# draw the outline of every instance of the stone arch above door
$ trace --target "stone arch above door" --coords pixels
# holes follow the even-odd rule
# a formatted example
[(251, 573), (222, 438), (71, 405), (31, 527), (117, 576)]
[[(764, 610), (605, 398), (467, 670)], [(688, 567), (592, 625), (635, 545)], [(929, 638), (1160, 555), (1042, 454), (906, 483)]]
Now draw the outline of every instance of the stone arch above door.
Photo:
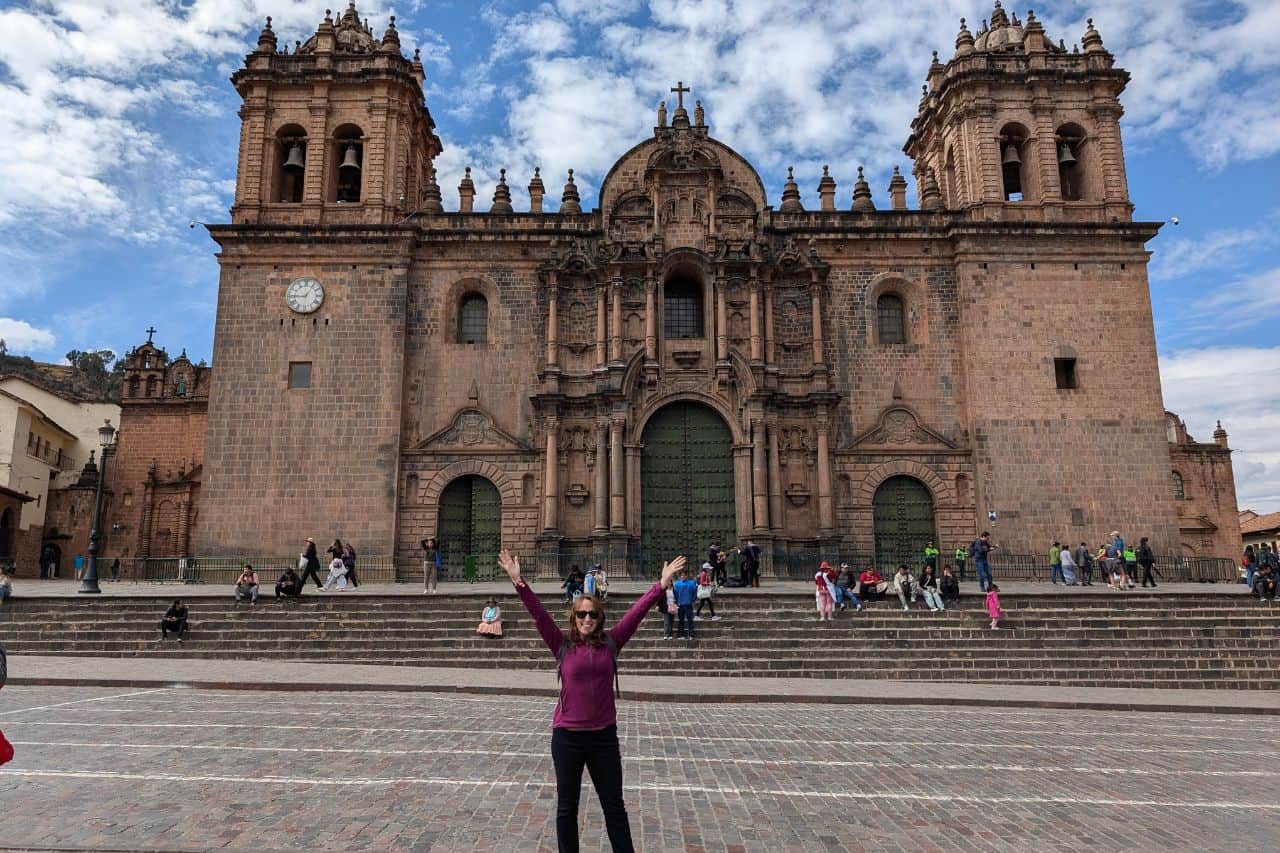
[(894, 476), (905, 475), (919, 480), (927, 486), (932, 494), (936, 506), (953, 504), (955, 500), (954, 494), (945, 481), (926, 465), (909, 459), (902, 459), (885, 462), (872, 469), (863, 480), (858, 496), (858, 502), (864, 506), (873, 504), (876, 491), (883, 482)]
[(441, 493), (454, 480), (467, 475), (478, 475), (490, 480), (498, 490), (504, 506), (520, 503), (520, 484), (508, 477), (498, 465), (484, 460), (468, 459), (452, 463), (434, 474), (421, 488), (421, 503), (429, 505), (437, 504)]

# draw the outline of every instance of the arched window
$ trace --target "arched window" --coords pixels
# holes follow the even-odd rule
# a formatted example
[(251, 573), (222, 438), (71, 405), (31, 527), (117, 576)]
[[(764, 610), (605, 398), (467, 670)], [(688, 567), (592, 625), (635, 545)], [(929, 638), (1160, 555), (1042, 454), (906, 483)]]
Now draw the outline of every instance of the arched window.
[(139, 394), (141, 381), (137, 375), (130, 378), (128, 385), (129, 390), (128, 397), (137, 397)]
[(346, 203), (358, 203), (361, 199), (363, 159), (363, 132), (358, 126), (348, 124), (340, 126), (334, 133), (333, 157), (334, 171), (331, 176), (332, 201)]
[(957, 209), (962, 205), (958, 194), (954, 150), (948, 150), (944, 170), (944, 175), (947, 209)]
[(275, 177), (271, 202), (298, 203), (302, 202), (307, 144), (306, 132), (297, 124), (290, 124), (282, 127), (277, 134), (275, 146)]
[(1068, 124), (1058, 129), (1056, 136), (1056, 157), (1058, 165), (1062, 199), (1068, 201), (1084, 200), (1086, 191), (1085, 183), (1084, 148), (1085, 133), (1078, 125)]
[(1008, 201), (1023, 201), (1027, 196), (1027, 178), (1026, 161), (1030, 153), (1026, 145), (1027, 131), (1018, 124), (1009, 124), (1002, 129), (999, 136), (999, 145), (1001, 161), (1004, 199)]
[(158, 392), (158, 378), (154, 375), (148, 377), (146, 381), (146, 397), (154, 397), (159, 396)]
[(698, 338), (703, 337), (703, 308), (702, 289), (699, 282), (691, 278), (682, 276), (674, 276), (666, 282), (664, 289), (664, 337), (669, 340)]
[(882, 344), (897, 344), (906, 342), (904, 302), (900, 296), (890, 293), (880, 294), (877, 300), (877, 313), (878, 341)]
[(464, 295), (460, 305), (458, 321), (458, 343), (485, 343), (487, 339), (487, 302), (484, 296), (478, 293), (471, 292)]
[(1172, 477), (1174, 494), (1175, 500), (1186, 500), (1184, 483), (1183, 479), (1179, 472), (1173, 470)]

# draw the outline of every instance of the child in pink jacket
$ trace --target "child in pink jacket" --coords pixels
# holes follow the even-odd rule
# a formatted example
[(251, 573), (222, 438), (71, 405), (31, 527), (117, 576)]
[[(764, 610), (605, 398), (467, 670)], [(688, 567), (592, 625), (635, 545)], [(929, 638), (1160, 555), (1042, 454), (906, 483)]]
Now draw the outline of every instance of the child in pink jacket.
[(999, 594), (999, 590), (997, 585), (993, 583), (990, 586), (986, 596), (986, 605), (988, 613), (991, 619), (991, 629), (997, 629), (1000, 618), (1004, 615), (1000, 607)]

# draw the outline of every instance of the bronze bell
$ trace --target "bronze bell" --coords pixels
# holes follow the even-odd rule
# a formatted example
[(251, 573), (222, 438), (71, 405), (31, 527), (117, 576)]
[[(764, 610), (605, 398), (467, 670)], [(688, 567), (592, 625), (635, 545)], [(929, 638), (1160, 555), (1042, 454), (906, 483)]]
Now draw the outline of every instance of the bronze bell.
[(1021, 160), (1017, 148), (1016, 142), (1007, 142), (1004, 147), (1002, 162), (1003, 166), (1016, 165), (1021, 165)]
[(1077, 158), (1073, 154), (1070, 144), (1064, 140), (1059, 142), (1058, 161), (1060, 165), (1071, 165), (1077, 162)]
[(357, 157), (356, 147), (353, 145), (347, 145), (343, 161), (338, 168), (343, 169), (352, 169), (359, 170), (360, 166)]
[(298, 143), (294, 143), (289, 150), (287, 158), (283, 165), (287, 169), (303, 170), (305, 167), (305, 160), (302, 146)]

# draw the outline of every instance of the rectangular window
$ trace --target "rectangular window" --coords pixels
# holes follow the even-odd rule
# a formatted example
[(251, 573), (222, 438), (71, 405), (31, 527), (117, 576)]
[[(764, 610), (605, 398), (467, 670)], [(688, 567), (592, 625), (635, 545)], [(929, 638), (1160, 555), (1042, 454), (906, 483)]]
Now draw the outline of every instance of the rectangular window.
[(288, 377), (290, 389), (303, 389), (311, 387), (311, 374), (312, 362), (291, 362), (289, 365), (289, 372)]
[(1054, 358), (1057, 389), (1076, 389), (1078, 384), (1075, 358)]

